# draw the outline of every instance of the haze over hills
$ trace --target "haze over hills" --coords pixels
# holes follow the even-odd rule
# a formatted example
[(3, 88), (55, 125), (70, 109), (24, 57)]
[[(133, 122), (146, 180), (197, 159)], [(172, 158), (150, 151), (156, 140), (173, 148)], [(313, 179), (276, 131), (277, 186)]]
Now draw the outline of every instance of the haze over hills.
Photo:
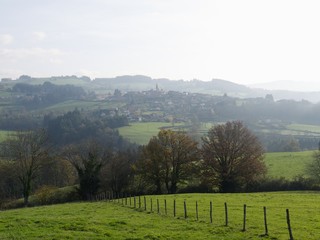
[[(316, 92), (300, 91), (299, 90), (298, 82), (295, 89), (295, 85), (288, 82), (279, 85), (271, 83), (267, 86), (274, 86), (274, 88), (255, 87), (251, 85), (247, 86), (220, 79), (213, 79), (210, 81), (203, 81), (195, 79), (190, 81), (162, 79), (153, 79), (149, 77), (140, 75), (135, 76), (121, 76), (113, 78), (98, 78), (93, 80), (93, 83), (98, 83), (103, 85), (123, 86), (125, 90), (137, 90), (143, 86), (147, 89), (143, 90), (154, 88), (156, 83), (159, 87), (159, 88), (167, 91), (169, 90), (189, 92), (194, 92), (220, 95), (227, 94), (234, 97), (247, 98), (264, 97), (268, 94), (272, 94), (275, 100), (287, 99), (299, 101), (304, 100), (316, 103), (320, 101), (320, 91)], [(285, 90), (285, 85), (286, 83), (289, 87)], [(310, 84), (310, 89), (314, 85)]]
[(294, 81), (288, 80), (283, 80), (279, 81), (275, 81), (260, 83), (246, 85), (249, 87), (270, 90), (284, 90), (288, 91), (307, 92), (312, 92), (319, 91), (320, 87), (320, 83), (308, 82), (309, 81), (301, 82)]
[[(90, 78), (86, 77), (66, 76), (61, 76), (45, 78), (35, 78), (27, 76), (22, 76), (14, 81), (12, 82), (7, 79), (2, 79), (2, 82), (10, 83), (17, 82), (24, 82), (32, 84), (41, 84), (41, 82), (49, 81), (58, 84), (72, 84), (81, 86), (91, 90), (102, 91), (108, 91), (111, 93), (116, 89), (126, 92), (129, 91), (142, 91), (158, 88), (165, 91), (173, 91), (199, 93), (218, 95), (222, 95), (226, 94), (233, 97), (246, 98), (264, 97), (268, 94), (272, 94), (275, 100), (285, 99), (298, 101), (305, 100), (315, 103), (320, 102), (320, 91), (299, 91), (299, 89), (302, 89), (301, 83), (286, 81), (273, 82), (262, 84), (249, 85), (247, 86), (220, 79), (213, 79), (210, 81), (203, 81), (195, 79), (189, 81), (179, 80), (172, 80), (164, 78), (158, 79), (154, 79), (150, 77), (142, 75), (125, 75), (112, 78), (97, 78), (90, 81)], [(311, 90), (313, 85), (309, 84)]]

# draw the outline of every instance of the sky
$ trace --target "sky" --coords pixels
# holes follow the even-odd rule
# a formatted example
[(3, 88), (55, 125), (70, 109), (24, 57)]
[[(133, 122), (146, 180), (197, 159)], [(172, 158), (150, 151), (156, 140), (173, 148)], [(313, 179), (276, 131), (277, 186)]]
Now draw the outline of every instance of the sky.
[(280, 81), (292, 81), (303, 86), (310, 82), (314, 90), (320, 90), (320, 1), (312, 0), (149, 0), (0, 0), (0, 78), (16, 78), (22, 75), (41, 77), (69, 75), (96, 77), (113, 77), (123, 75), (145, 75), (155, 78), (168, 78), (174, 80), (182, 79), (187, 80), (197, 79), (207, 81), (216, 78), (243, 84), (257, 84)]

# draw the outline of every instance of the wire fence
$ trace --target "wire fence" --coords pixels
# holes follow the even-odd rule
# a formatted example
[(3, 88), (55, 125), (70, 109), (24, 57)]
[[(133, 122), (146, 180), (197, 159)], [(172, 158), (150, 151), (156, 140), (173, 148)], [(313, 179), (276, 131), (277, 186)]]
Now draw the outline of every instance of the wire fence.
[[(292, 226), (289, 207), (281, 206), (272, 206), (272, 207), (252, 205), (237, 203), (230, 204), (226, 201), (224, 202), (211, 200), (207, 198), (196, 200), (184, 199), (178, 195), (138, 196), (132, 196), (128, 194), (116, 194), (109, 192), (105, 192), (95, 196), (92, 200), (100, 201), (104, 200), (142, 211), (145, 211), (179, 219), (184, 219), (208, 223), (214, 226), (230, 226), (240, 229), (238, 230), (244, 232), (258, 228), (262, 230), (258, 237), (269, 236), (287, 235), (286, 239), (294, 240), (294, 232), (306, 231), (310, 231), (300, 224)], [(317, 228), (318, 232), (314, 231), (311, 233), (306, 232), (302, 236), (313, 236), (313, 239), (320, 239), (320, 228)], [(307, 207), (295, 207), (294, 211), (299, 210), (306, 213)], [(312, 221), (302, 217), (298, 222), (303, 222)], [(310, 206), (309, 211), (314, 211), (317, 215), (317, 211)], [(315, 237), (319, 233), (319, 238)], [(307, 237), (304, 239), (311, 239)]]

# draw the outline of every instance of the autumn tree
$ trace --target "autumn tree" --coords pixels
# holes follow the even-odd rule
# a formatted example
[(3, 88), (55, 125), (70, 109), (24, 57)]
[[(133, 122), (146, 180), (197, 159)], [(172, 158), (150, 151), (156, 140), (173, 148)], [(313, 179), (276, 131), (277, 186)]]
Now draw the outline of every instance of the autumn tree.
[(163, 183), (168, 193), (176, 193), (178, 188), (178, 184), (192, 177), (192, 173), (196, 167), (196, 163), (198, 160), (198, 152), (197, 143), (191, 139), (188, 135), (182, 132), (175, 132), (171, 130), (161, 130), (155, 138), (154, 136), (142, 150), (142, 157), (137, 166), (140, 167), (146, 179), (152, 182), (156, 187), (156, 193), (160, 193)]
[(95, 194), (96, 194), (100, 186), (100, 180), (99, 176), (102, 168), (106, 162), (107, 157), (108, 159), (108, 154), (95, 140), (91, 140), (80, 144), (67, 146), (63, 152), (62, 157), (69, 161), (74, 167), (78, 175), (79, 183), (79, 194), (83, 200), (89, 200)]
[(218, 186), (221, 192), (232, 192), (245, 187), (267, 171), (263, 159), (263, 155), (264, 151), (262, 146), (255, 135), (240, 121), (233, 121), (225, 124), (217, 125), (210, 129), (207, 136), (203, 138), (202, 154), (203, 158), (203, 173), (207, 181), (216, 186)]
[(4, 154), (7, 159), (12, 162), (15, 174), (18, 179), (21, 186), (22, 192), (24, 199), (24, 205), (27, 206), (29, 202), (29, 197), (31, 193), (33, 184), (35, 180), (39, 175), (44, 162), (49, 158), (49, 147), (47, 135), (46, 131), (42, 129), (38, 130), (32, 131), (20, 131), (8, 137), (4, 144), (2, 144)]

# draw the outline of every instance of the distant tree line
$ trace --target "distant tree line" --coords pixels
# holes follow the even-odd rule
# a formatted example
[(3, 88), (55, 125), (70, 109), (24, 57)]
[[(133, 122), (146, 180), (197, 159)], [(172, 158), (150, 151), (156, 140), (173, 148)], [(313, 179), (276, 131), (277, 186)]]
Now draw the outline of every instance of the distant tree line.
[(85, 98), (87, 94), (82, 87), (71, 85), (56, 85), (50, 82), (45, 82), (41, 85), (34, 85), (26, 83), (18, 83), (14, 85), (11, 91), (14, 93), (22, 94), (15, 100), (23, 105), (29, 106), (33, 107), (33, 106), (37, 107), (56, 103), (71, 99), (81, 99)]

